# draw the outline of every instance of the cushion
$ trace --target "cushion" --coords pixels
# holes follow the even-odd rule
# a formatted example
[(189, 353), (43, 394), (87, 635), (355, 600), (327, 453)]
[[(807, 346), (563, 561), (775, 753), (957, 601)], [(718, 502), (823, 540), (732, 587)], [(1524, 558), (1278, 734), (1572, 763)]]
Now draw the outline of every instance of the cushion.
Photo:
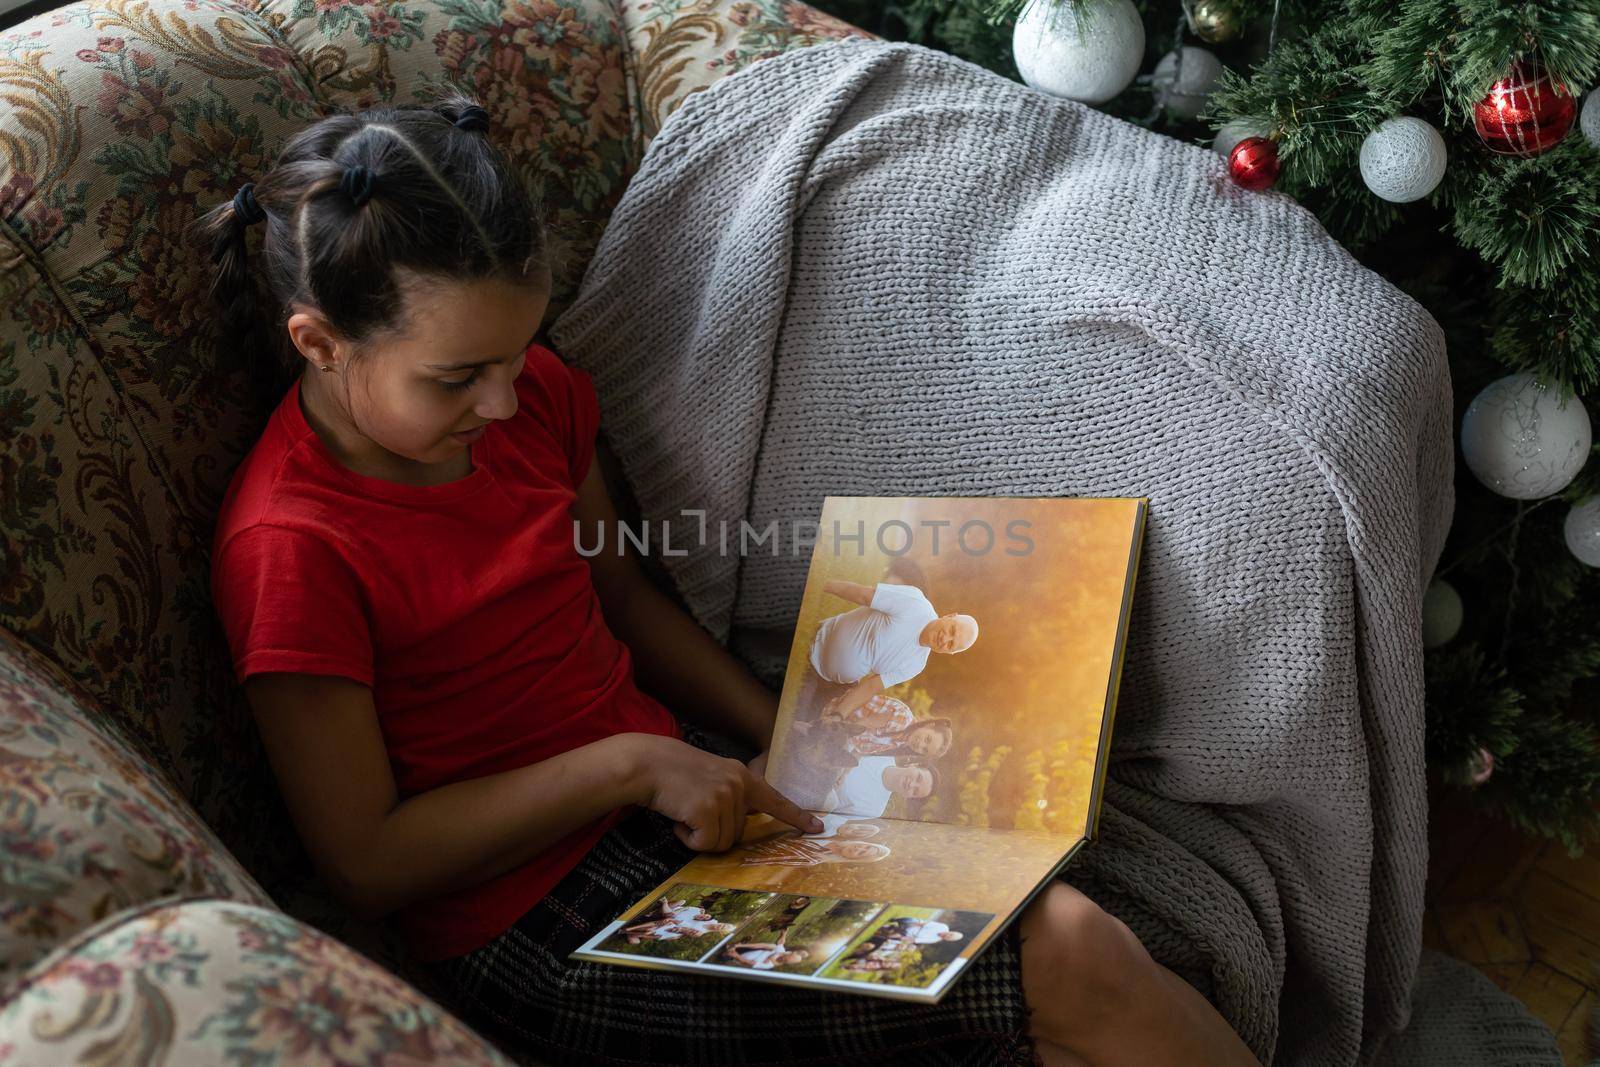
[(181, 1064), (185, 1067), (273, 1067), (290, 1064), (445, 1064), (474, 1067), (511, 1064), (494, 1046), (406, 982), (342, 944), (276, 910), (225, 900), (169, 898), (111, 916), (84, 931), (34, 966), (0, 1007), (0, 1058), (17, 1063)]
[(221, 896), (256, 904), (271, 904), (270, 899), (185, 803), (165, 775), (144, 756), (101, 725), (107, 719), (89, 696), (34, 652), (0, 630), (0, 840), (0, 991), (58, 942), (110, 914), (177, 892)]

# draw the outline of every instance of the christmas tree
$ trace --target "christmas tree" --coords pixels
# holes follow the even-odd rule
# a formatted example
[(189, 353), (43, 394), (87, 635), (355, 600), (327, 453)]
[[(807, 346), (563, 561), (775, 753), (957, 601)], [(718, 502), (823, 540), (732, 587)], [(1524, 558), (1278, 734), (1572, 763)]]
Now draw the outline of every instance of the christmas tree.
[(1224, 152), (1236, 181), (1247, 189), (1274, 188), (1295, 198), (1359, 259), (1427, 307), (1447, 334), (1458, 440), (1455, 520), (1424, 609), (1429, 759), (1433, 774), (1524, 829), (1579, 847), (1600, 829), (1600, 718), (1592, 703), (1600, 662), (1600, 478), (1588, 413), (1600, 402), (1600, 148), (1600, 0), (1404, 0), (1398, 3), (1253, 0), (813, 0), (825, 9), (884, 37), (933, 47), (1148, 128)]

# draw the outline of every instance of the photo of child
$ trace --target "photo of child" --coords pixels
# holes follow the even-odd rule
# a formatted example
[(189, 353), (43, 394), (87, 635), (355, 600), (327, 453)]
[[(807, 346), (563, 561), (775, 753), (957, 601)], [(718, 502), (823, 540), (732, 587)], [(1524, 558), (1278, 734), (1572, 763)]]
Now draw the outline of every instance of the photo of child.
[(952, 960), (956, 959), (991, 922), (993, 914), (926, 907), (890, 905), (835, 960), (819, 973), (825, 977), (924, 988), (933, 983)]
[(724, 853), (699, 853), (672, 880), (823, 898), (863, 900), (931, 900), (953, 909), (998, 912), (1034, 888), (1064, 857), (1060, 838), (1044, 833), (1008, 832), (892, 819), (864, 820), (834, 812), (822, 815), (823, 832), (804, 836), (768, 814), (748, 816), (738, 844)]
[(891, 848), (886, 844), (847, 837), (820, 837), (794, 834), (775, 837), (750, 845), (740, 862), (746, 866), (813, 866), (823, 863), (869, 863), (883, 860), (891, 854)]
[(736, 931), (742, 923), (771, 899), (771, 893), (678, 883), (661, 892), (648, 906), (623, 920), (621, 927), (597, 947), (601, 950), (667, 959), (692, 960), (700, 958)]
[(871, 902), (802, 896), (778, 896), (758, 913), (721, 947), (703, 959), (704, 963), (723, 967), (810, 975), (842, 949), (885, 905)]

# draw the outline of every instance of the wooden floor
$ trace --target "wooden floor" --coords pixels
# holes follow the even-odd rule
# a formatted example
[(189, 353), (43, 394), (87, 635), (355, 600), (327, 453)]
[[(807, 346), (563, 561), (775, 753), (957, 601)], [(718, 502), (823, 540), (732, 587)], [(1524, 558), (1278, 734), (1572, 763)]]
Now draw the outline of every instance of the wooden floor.
[(1471, 963), (1520, 999), (1557, 1034), (1566, 1065), (1587, 1065), (1600, 1051), (1589, 1048), (1589, 1029), (1600, 992), (1600, 846), (1573, 860), (1561, 845), (1525, 838), (1502, 823), (1471, 812), (1456, 793), (1436, 792), (1432, 808), (1425, 944)]

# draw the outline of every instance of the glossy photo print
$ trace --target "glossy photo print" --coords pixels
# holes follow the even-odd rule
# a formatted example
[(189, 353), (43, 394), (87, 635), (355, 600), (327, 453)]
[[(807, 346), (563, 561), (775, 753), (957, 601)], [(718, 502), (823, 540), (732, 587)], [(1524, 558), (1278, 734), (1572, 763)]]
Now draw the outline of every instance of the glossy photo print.
[(953, 961), (965, 954), (971, 940), (991, 925), (994, 915), (948, 909), (896, 905), (885, 909), (821, 974), (829, 978), (915, 988), (930, 987)]
[(1112, 706), (1129, 575), (1141, 528), (1143, 501), (1012, 498), (829, 498), (825, 501), (786, 676), (768, 769), (768, 780), (799, 805), (818, 812), (1049, 832), (1073, 837), (1087, 833), (1102, 726)]
[(819, 970), (886, 908), (882, 903), (806, 896), (778, 895), (728, 939), (702, 959), (702, 963), (739, 970), (810, 975)]
[(768, 901), (773, 894), (678, 882), (668, 886), (643, 909), (636, 912), (598, 946), (603, 951), (663, 959), (696, 960), (705, 955), (732, 934)]
[(673, 876), (677, 881), (838, 899), (935, 902), (944, 906), (1005, 914), (1061, 863), (1071, 843), (1046, 833), (957, 827), (892, 819), (862, 820), (827, 814), (822, 833), (806, 835), (764, 814), (748, 817), (740, 843), (726, 852), (699, 854)]

